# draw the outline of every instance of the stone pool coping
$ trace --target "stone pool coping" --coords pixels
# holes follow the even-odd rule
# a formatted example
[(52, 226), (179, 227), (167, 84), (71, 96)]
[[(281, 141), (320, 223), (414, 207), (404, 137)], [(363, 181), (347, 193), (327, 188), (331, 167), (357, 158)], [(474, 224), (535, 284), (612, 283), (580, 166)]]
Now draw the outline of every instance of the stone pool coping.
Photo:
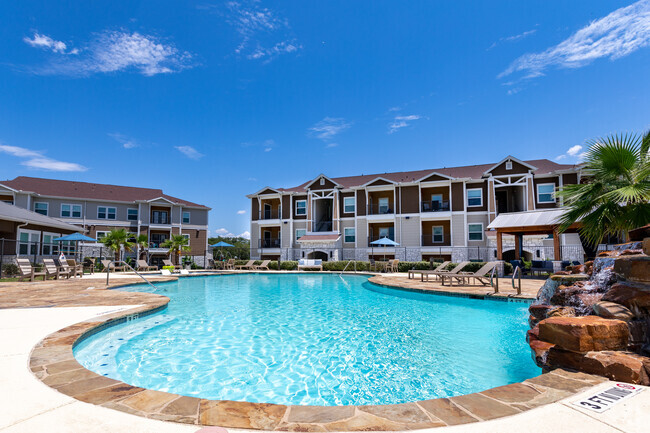
[[(514, 415), (544, 405), (558, 401), (607, 381), (602, 377), (560, 370), (556, 370), (522, 382), (503, 386), (468, 395), (392, 405), (368, 406), (296, 406), (203, 399), (141, 388), (99, 375), (86, 369), (77, 362), (73, 354), (74, 345), (100, 330), (139, 316), (148, 315), (165, 308), (170, 299), (160, 295), (125, 292), (129, 297), (141, 304), (125, 311), (118, 311), (77, 323), (50, 334), (31, 350), (29, 367), (33, 374), (46, 385), (78, 400), (148, 418), (194, 425), (215, 425), (228, 428), (291, 431), (411, 430), (471, 423)], [(112, 287), (134, 284), (125, 282)]]

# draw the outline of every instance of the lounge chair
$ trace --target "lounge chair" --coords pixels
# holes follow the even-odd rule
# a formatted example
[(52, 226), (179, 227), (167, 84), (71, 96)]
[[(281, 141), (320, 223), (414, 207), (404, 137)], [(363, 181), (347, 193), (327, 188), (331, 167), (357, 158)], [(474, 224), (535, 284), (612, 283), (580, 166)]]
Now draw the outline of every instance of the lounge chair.
[(498, 262), (488, 262), (475, 272), (460, 272), (456, 274), (445, 274), (441, 275), (443, 285), (445, 284), (445, 280), (448, 279), (449, 281), (449, 285), (453, 285), (453, 281), (455, 280), (459, 283), (468, 284), (470, 279), (474, 279), (474, 282), (479, 281), (483, 286), (490, 285), (489, 274), (496, 266)]
[(396, 273), (399, 272), (399, 268), (398, 265), (400, 260), (399, 259), (395, 259), (391, 261), (389, 261), (389, 266), (387, 267), (387, 271), (390, 272)]
[(432, 270), (418, 270), (412, 269), (408, 271), (408, 279), (414, 279), (416, 274), (422, 274), (423, 272), (427, 273), (432, 272), (441, 272), (452, 262), (448, 261), (444, 261), (434, 269)]
[(148, 263), (144, 260), (138, 260), (136, 261), (137, 267), (137, 271), (143, 271), (158, 270), (157, 266), (153, 266), (146, 264)]
[(45, 281), (47, 277), (47, 272), (36, 272), (30, 261), (27, 259), (21, 259), (17, 258), (16, 262), (19, 269), (20, 273), (19, 281), (23, 281), (29, 277), (31, 282), (35, 281), (35, 277), (42, 276), (44, 281)]
[(323, 269), (322, 264), (322, 260), (318, 259), (300, 259), (298, 265), (298, 271), (300, 271), (304, 269), (316, 269), (320, 271), (324, 270)]
[(83, 266), (84, 270), (88, 270), (90, 274), (94, 274), (95, 268), (96, 258), (92, 257), (86, 257), (84, 260)]
[(163, 266), (167, 266), (174, 267), (174, 269), (180, 269), (183, 267), (180, 265), (176, 265), (171, 262), (171, 260), (167, 259), (163, 259), (162, 262), (163, 262)]
[(235, 269), (241, 270), (245, 270), (247, 269), (249, 270), (253, 270), (255, 269), (255, 265), (254, 264), (255, 260), (250, 260), (244, 265), (237, 265), (236, 264)]
[(67, 264), (74, 270), (76, 274), (82, 277), (84, 273), (84, 267), (83, 263), (77, 263), (75, 259), (67, 259)]
[(44, 258), (43, 261), (44, 268), (48, 278), (52, 277), (54, 279), (59, 279), (62, 277), (70, 278), (72, 272), (63, 270), (60, 266), (57, 265), (53, 259)]
[(259, 265), (254, 266), (254, 270), (266, 270), (266, 271), (270, 270), (268, 266), (268, 265), (270, 262), (270, 260), (265, 260)]
[(118, 266), (110, 260), (101, 260), (101, 262), (104, 267), (104, 272), (112, 271), (113, 272), (122, 271), (126, 270), (124, 266)]
[(83, 275), (83, 266), (79, 267), (77, 266), (75, 261), (73, 260), (74, 265), (72, 268), (67, 260), (61, 260), (55, 259), (55, 263), (60, 267), (63, 273), (67, 273), (71, 276), (75, 278), (78, 274), (81, 278)]
[(233, 259), (229, 259), (224, 265), (224, 269), (229, 270), (234, 270), (235, 268), (235, 260)]
[(470, 263), (469, 261), (465, 261), (458, 264), (450, 271), (431, 271), (423, 272), (421, 276), (421, 281), (425, 281), (424, 277), (426, 276), (426, 281), (429, 281), (429, 277), (432, 275), (438, 278), (442, 278), (443, 276), (454, 275), (458, 274), (466, 265)]

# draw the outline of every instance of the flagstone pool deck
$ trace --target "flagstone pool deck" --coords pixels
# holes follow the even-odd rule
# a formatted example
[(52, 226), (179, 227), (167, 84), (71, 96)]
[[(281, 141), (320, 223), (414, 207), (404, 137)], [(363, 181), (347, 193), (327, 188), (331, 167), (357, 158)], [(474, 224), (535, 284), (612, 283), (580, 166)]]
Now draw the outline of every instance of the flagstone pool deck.
[[(203, 425), (239, 429), (305, 431), (397, 431), (436, 428), (436, 432), (452, 431), (463, 432), (543, 431), (644, 432), (650, 417), (650, 392), (643, 392), (599, 415), (570, 404), (582, 393), (606, 387), (612, 383), (601, 377), (558, 370), (522, 382), (462, 396), (394, 405), (324, 407), (283, 405), (207, 400), (139, 388), (91, 372), (77, 363), (72, 353), (73, 344), (82, 336), (139, 314), (147, 314), (164, 307), (170, 299), (156, 294), (106, 290), (100, 277), (43, 282), (0, 283), (0, 390), (0, 431), (5, 432), (87, 432), (91, 431), (112, 432), (196, 432)], [(451, 288), (409, 279), (403, 274), (373, 276), (376, 283), (414, 290), (453, 291), (464, 295), (485, 296), (490, 288)], [(110, 288), (141, 282), (140, 278), (121, 275), (113, 279)], [(175, 277), (151, 277), (157, 281), (171, 280)], [(537, 292), (531, 285), (525, 292)], [(504, 291), (498, 296), (513, 296)]]

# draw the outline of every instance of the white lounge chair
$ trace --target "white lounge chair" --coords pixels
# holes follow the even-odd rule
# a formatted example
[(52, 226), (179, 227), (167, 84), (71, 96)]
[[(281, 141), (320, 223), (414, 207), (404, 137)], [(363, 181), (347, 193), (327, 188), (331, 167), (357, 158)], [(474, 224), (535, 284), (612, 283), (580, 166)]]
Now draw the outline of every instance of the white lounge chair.
[(300, 259), (298, 265), (298, 271), (300, 271), (306, 269), (316, 269), (320, 271), (324, 270), (323, 269), (322, 264), (322, 260), (318, 259)]

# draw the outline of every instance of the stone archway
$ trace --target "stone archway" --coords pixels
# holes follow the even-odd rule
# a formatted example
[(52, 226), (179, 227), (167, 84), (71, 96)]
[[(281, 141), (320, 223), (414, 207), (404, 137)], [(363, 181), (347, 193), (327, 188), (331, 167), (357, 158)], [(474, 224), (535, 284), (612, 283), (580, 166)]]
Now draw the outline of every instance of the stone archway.
[[(502, 256), (504, 261), (508, 262), (512, 260), (515, 260), (515, 252), (514, 248), (509, 250), (503, 251), (503, 256)], [(526, 261), (531, 261), (533, 258), (533, 253), (529, 252), (530, 251), (523, 250), (522, 253), (522, 259)]]
[(319, 259), (323, 261), (328, 261), (329, 257), (328, 253), (323, 251), (317, 250), (318, 251), (313, 251), (307, 254), (307, 258), (310, 259)]

